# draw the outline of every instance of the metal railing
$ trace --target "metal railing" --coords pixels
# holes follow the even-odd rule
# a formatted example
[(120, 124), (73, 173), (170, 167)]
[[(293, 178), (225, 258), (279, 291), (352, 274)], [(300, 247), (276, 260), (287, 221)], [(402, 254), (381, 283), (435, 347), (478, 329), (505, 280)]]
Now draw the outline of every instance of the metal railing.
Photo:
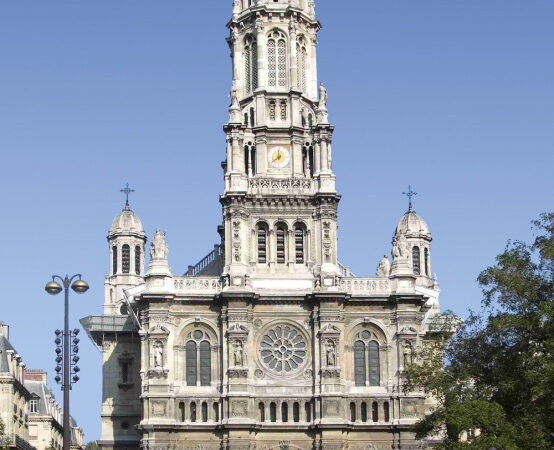
[(213, 251), (203, 258), (200, 262), (193, 266), (189, 266), (187, 271), (184, 276), (188, 276), (191, 277), (196, 276), (204, 270), (211, 265), (215, 263), (223, 257), (223, 247), (220, 245), (215, 245)]

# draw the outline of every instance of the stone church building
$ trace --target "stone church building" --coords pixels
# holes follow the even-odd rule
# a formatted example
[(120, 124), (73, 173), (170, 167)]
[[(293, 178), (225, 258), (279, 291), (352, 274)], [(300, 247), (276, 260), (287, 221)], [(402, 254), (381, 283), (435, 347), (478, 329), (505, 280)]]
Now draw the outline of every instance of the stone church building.
[(414, 440), (413, 426), (433, 404), (422, 392), (405, 393), (402, 387), (403, 372), (417, 349), (434, 336), (433, 325), (439, 314), (439, 289), (431, 274), (431, 236), (425, 222), (410, 208), (397, 225), (392, 244), (392, 263), (386, 256), (380, 261), (375, 277), (356, 277), (337, 261), (337, 210), (341, 196), (336, 192), (331, 150), (334, 127), (328, 121), (327, 90), (318, 83), (316, 49), (320, 24), (315, 17), (314, 0), (235, 0), (229, 26), (233, 68), (229, 121), (225, 126), (226, 150), (219, 245), (199, 263), (174, 275), (169, 266), (167, 236), (157, 231), (149, 245), (141, 222), (127, 204), (108, 232), (110, 271), (106, 277), (104, 315), (82, 319), (82, 324), (103, 354), (102, 449), (329, 449), (420, 449), (428, 445)]

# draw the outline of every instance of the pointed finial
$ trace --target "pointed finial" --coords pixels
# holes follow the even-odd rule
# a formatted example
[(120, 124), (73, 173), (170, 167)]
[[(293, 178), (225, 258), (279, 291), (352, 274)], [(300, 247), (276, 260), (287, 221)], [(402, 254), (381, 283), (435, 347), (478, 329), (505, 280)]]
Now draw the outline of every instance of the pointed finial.
[(129, 201), (129, 194), (135, 192), (135, 190), (130, 188), (129, 183), (126, 183), (126, 184), (125, 188), (120, 190), (120, 192), (124, 193), (126, 196), (126, 201), (125, 210), (130, 210)]
[(403, 195), (406, 195), (409, 199), (409, 208), (408, 212), (412, 212), (413, 211), (412, 198), (418, 194), (417, 192), (413, 191), (411, 185), (409, 185), (408, 190), (408, 192), (403, 192)]

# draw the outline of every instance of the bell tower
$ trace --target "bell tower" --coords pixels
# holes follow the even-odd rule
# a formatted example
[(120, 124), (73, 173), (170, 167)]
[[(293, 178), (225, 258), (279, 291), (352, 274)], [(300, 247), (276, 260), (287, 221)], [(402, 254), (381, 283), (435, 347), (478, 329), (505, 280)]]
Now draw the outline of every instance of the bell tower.
[(227, 144), (227, 157), (224, 163), (225, 191), (221, 197), (224, 219), (225, 265), (224, 274), (229, 275), (234, 286), (241, 286), (247, 279), (285, 277), (315, 278), (329, 286), (333, 285), (333, 277), (340, 272), (337, 257), (337, 208), (340, 197), (335, 190), (335, 176), (332, 169), (331, 147), (333, 128), (328, 122), (327, 91), (317, 77), (317, 34), (321, 27), (315, 16), (314, 2), (310, 0), (235, 0), (228, 41), (232, 53), (233, 73), (229, 121), (224, 128)]

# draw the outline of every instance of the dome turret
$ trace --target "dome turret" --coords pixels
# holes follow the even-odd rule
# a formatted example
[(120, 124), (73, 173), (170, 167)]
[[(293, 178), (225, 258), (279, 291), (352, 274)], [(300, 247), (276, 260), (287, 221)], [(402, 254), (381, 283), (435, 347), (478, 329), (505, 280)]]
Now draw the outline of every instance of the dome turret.
[(427, 223), (412, 210), (410, 210), (403, 216), (398, 225), (396, 229), (395, 235), (402, 233), (408, 236), (428, 236), (430, 239), (430, 235)]
[(114, 219), (112, 223), (111, 229), (109, 233), (109, 238), (116, 234), (120, 235), (123, 234), (127, 235), (132, 234), (144, 235), (143, 227), (141, 221), (131, 209), (127, 204), (124, 210), (117, 216)]

